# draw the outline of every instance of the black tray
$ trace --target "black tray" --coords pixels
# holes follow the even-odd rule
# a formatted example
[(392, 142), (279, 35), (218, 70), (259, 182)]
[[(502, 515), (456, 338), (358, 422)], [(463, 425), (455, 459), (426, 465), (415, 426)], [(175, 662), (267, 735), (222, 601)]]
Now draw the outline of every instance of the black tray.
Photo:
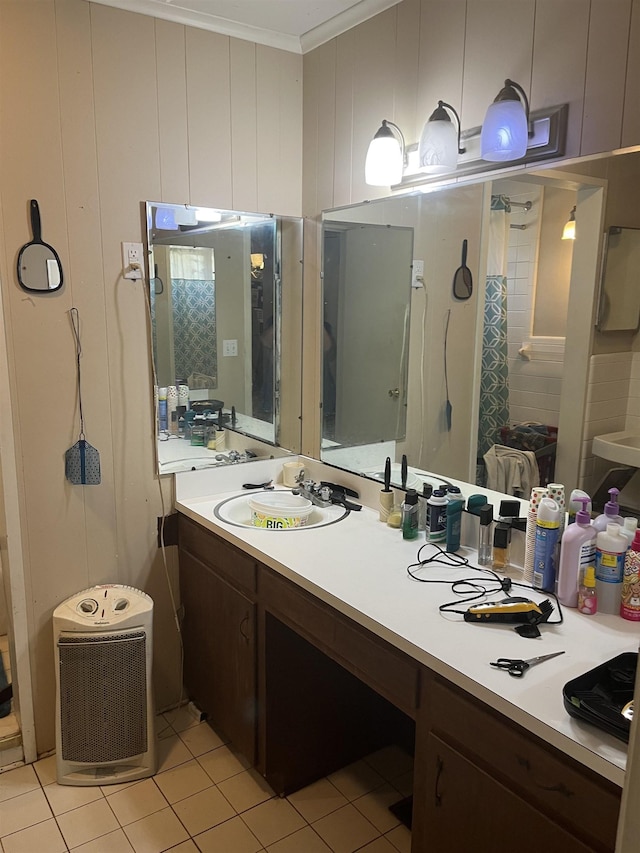
[(623, 716), (621, 712), (625, 705), (633, 699), (638, 653), (628, 652), (617, 656), (565, 684), (563, 691), (564, 707), (571, 716), (588, 722), (626, 742), (629, 740), (630, 721)]

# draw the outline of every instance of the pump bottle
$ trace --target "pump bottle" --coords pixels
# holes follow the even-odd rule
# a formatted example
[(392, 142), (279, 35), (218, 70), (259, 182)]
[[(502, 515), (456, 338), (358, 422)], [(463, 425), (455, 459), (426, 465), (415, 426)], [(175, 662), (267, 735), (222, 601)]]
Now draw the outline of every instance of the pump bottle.
[(598, 607), (601, 612), (619, 615), (621, 606), (621, 596), (625, 557), (628, 545), (628, 540), (620, 531), (620, 525), (613, 523), (607, 525), (606, 531), (602, 531), (597, 534), (596, 565), (596, 584)]
[(604, 512), (593, 521), (593, 525), (597, 532), (606, 531), (607, 525), (613, 523), (623, 526), (624, 522), (623, 518), (619, 513), (619, 507), (617, 499), (619, 491), (616, 487), (609, 489), (610, 500), (604, 505)]
[(558, 598), (563, 605), (570, 607), (578, 607), (578, 589), (588, 566), (595, 567), (596, 543), (597, 532), (592, 525), (587, 507), (590, 503), (589, 495), (573, 497), (576, 503), (582, 503), (582, 509), (577, 512), (575, 518), (575, 523), (568, 526), (561, 539), (558, 584)]

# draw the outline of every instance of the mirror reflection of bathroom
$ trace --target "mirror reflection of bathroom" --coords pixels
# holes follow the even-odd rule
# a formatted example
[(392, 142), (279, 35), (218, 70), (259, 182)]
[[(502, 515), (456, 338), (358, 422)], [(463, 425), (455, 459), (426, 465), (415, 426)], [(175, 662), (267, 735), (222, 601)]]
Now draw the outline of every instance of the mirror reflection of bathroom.
[[(520, 489), (524, 495), (538, 478), (542, 486), (554, 481), (568, 307), (574, 239), (563, 239), (564, 227), (576, 202), (576, 191), (562, 187), (506, 179), (493, 182), (491, 198), (482, 344), (476, 484), (491, 488), (503, 487), (511, 495)], [(517, 474), (518, 482), (503, 482), (504, 457), (517, 459), (522, 465)], [(519, 482), (522, 475), (527, 482)]]

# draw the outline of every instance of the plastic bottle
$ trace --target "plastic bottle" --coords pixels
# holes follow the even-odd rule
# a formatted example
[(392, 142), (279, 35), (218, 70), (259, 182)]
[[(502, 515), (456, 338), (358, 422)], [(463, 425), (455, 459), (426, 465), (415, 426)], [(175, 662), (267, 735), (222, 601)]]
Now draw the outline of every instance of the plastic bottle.
[(565, 531), (561, 541), (558, 580), (558, 598), (563, 605), (574, 608), (578, 606), (578, 589), (588, 567), (595, 567), (596, 543), (597, 531), (593, 528), (587, 507), (590, 503), (590, 497), (586, 496), (573, 498), (578, 502), (582, 504), (583, 508), (577, 512), (574, 524), (569, 525)]
[(631, 621), (640, 621), (640, 530), (636, 530), (633, 542), (626, 554), (623, 575), (623, 582), (621, 594), (621, 602), (620, 615), (624, 618)]
[(443, 490), (435, 490), (427, 501), (428, 505), (428, 520), (427, 539), (431, 542), (441, 542), (446, 540), (446, 519), (447, 499)]
[(492, 561), (492, 540), (491, 533), (493, 518), (493, 507), (490, 503), (480, 507), (479, 516), (480, 514), (479, 529), (478, 556), (478, 565), (490, 565)]
[(168, 430), (167, 407), (167, 387), (160, 387), (158, 390), (158, 430), (161, 432)]
[(578, 609), (580, 613), (587, 615), (594, 615), (597, 611), (597, 596), (595, 572), (595, 567), (588, 566), (578, 592)]
[(416, 539), (418, 535), (418, 495), (415, 489), (409, 488), (406, 493), (405, 499), (402, 505), (402, 529), (403, 539), (410, 540)]
[[(590, 515), (592, 508), (591, 499), (587, 493), (580, 489), (573, 489), (571, 493), (567, 509), (568, 513), (568, 524), (572, 524), (575, 523), (577, 513), (582, 510), (587, 511)], [(583, 498), (587, 498), (588, 504), (584, 504), (581, 499)]]
[(597, 533), (596, 566), (596, 586), (599, 611), (616, 615), (620, 613), (622, 584), (624, 571), (624, 565), (628, 542), (627, 538), (620, 532), (620, 525), (613, 523), (609, 523), (605, 531)]
[(418, 498), (418, 530), (423, 533), (427, 528), (428, 506), (428, 500), (432, 493), (433, 489), (430, 484), (424, 483), (422, 493)]
[(508, 567), (510, 555), (510, 539), (511, 529), (508, 523), (499, 521), (494, 528), (492, 555), (492, 566), (494, 570), (503, 570)]
[(536, 534), (534, 550), (533, 583), (534, 587), (549, 591), (554, 591), (556, 572), (556, 553), (559, 534), (561, 510), (557, 502), (549, 496), (541, 500), (538, 509), (536, 521)]
[(604, 505), (604, 512), (593, 521), (593, 525), (598, 532), (605, 531), (608, 524), (613, 522), (623, 527), (624, 521), (623, 517), (619, 515), (619, 506), (617, 500), (619, 491), (616, 487), (609, 489), (610, 500)]
[(464, 503), (462, 499), (453, 499), (449, 498), (446, 510), (446, 551), (452, 553), (458, 552), (460, 546), (461, 520)]
[(638, 526), (638, 519), (632, 516), (623, 517), (623, 526), (620, 532), (627, 537), (630, 548), (634, 540), (636, 531)]

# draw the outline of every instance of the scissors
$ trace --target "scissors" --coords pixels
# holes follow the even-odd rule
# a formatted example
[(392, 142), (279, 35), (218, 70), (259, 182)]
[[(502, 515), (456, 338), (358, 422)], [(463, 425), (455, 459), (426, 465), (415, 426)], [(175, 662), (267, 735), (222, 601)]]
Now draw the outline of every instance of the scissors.
[(511, 676), (521, 678), (529, 668), (557, 656), (566, 653), (563, 651), (535, 657), (527, 660), (519, 659), (498, 658), (498, 660), (490, 663), (491, 666), (506, 670)]

